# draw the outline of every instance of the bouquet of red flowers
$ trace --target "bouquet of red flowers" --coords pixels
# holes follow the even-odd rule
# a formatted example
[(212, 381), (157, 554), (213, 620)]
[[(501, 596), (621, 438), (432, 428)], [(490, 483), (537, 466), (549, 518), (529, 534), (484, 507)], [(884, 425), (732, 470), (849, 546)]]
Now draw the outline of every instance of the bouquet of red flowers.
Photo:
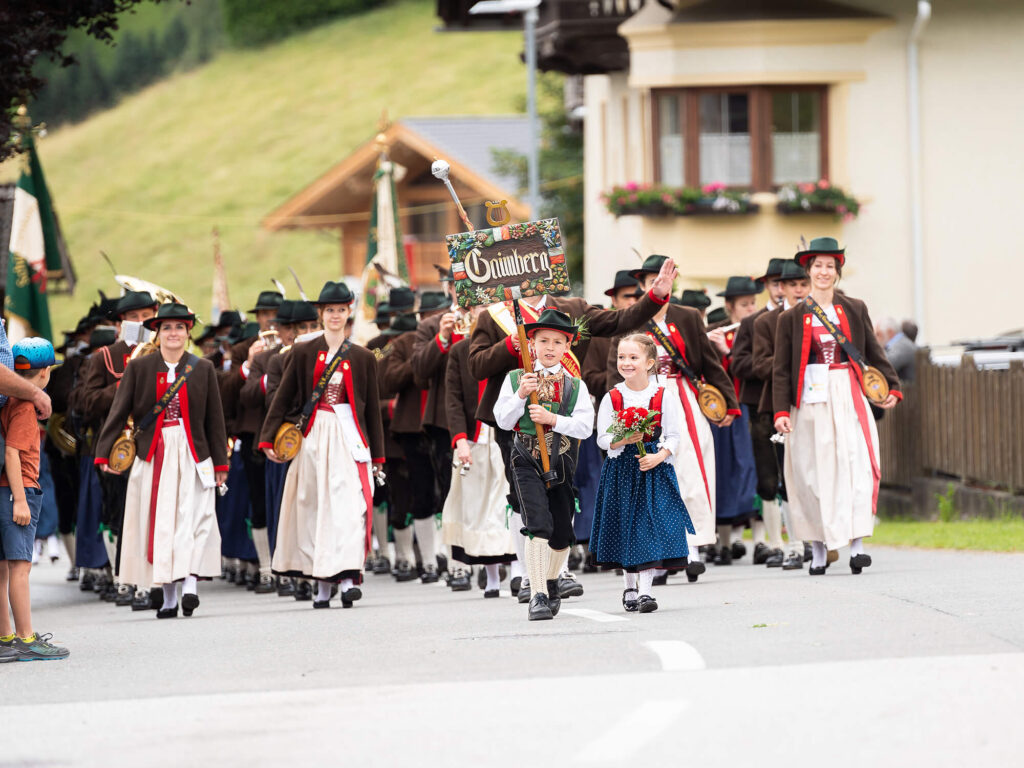
[[(617, 412), (614, 417), (612, 423), (607, 430), (614, 438), (613, 442), (618, 442), (637, 434), (646, 436), (653, 435), (656, 419), (660, 412), (640, 407), (629, 407)], [(647, 454), (642, 441), (637, 444), (640, 457)]]

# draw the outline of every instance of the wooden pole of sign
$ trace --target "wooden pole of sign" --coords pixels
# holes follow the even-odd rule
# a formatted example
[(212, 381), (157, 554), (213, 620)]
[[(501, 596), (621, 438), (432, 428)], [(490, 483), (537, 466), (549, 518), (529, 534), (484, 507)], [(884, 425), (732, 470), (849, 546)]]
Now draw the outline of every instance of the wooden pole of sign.
[[(512, 300), (520, 345), (520, 354), (523, 362), (524, 372), (533, 372), (533, 362), (530, 354), (525, 326), (518, 296), (513, 295)], [(545, 475), (551, 472), (549, 451), (547, 450), (545, 430), (543, 425), (534, 422), (537, 437), (542, 468)], [(536, 391), (529, 395), (529, 404), (538, 405), (539, 401)]]

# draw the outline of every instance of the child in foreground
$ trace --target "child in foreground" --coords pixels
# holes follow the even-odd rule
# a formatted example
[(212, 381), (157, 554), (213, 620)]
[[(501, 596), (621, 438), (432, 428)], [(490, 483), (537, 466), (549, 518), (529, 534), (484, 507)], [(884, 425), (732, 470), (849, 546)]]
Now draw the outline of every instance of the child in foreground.
[[(69, 650), (48, 643), (51, 635), (38, 635), (32, 628), (29, 582), (34, 540), (42, 502), (42, 492), (39, 485), (40, 439), (36, 414), (33, 402), (11, 398), (0, 411), (0, 425), (5, 443), (3, 472), (0, 478), (0, 662), (63, 659), (69, 655)], [(42, 390), (49, 382), (50, 368), (56, 361), (51, 343), (42, 338), (27, 338), (13, 345), (12, 350), (16, 372)], [(10, 618), (12, 611), (14, 618), (13, 630)]]
[[(598, 445), (609, 453), (602, 471), (590, 544), (593, 561), (601, 567), (623, 569), (625, 581), (622, 604), (627, 612), (649, 613), (657, 610), (658, 604), (650, 592), (657, 569), (685, 568), (688, 552), (686, 533), (695, 531), (682, 499), (672, 462), (677, 452), (684, 422), (682, 407), (674, 388), (661, 386), (651, 378), (657, 363), (657, 352), (653, 341), (645, 334), (633, 334), (620, 340), (617, 350), (617, 370), (624, 380), (602, 398), (597, 417)], [(649, 434), (632, 433), (617, 439), (616, 415), (630, 408), (642, 408), (655, 416)], [(641, 444), (647, 455), (641, 455)]]

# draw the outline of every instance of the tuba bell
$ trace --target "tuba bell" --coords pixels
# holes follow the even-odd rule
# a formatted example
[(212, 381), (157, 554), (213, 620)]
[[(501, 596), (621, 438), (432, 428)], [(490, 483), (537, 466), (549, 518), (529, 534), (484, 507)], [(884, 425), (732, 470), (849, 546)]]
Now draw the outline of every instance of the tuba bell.
[(77, 440), (74, 434), (67, 429), (67, 415), (62, 413), (53, 413), (48, 421), (46, 429), (47, 435), (51, 441), (64, 456), (76, 456)]

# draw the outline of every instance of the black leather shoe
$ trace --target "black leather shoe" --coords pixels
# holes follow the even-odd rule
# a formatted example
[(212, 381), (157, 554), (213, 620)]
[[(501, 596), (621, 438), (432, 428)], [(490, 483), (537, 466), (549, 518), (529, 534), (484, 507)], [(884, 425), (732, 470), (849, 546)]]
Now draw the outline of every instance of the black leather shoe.
[[(788, 556), (785, 560), (782, 565), (783, 570), (795, 570), (803, 568), (803, 558), (798, 554), (795, 553)], [(827, 568), (826, 564), (825, 568)]]
[(65, 577), (66, 582), (75, 582), (79, 580), (80, 574), (79, 568), (75, 567), (71, 567)]
[(701, 559), (706, 563), (713, 563), (717, 556), (717, 547), (713, 545), (705, 545), (698, 548), (699, 559)]
[(342, 608), (352, 608), (354, 602), (360, 600), (362, 596), (361, 589), (358, 587), (352, 587), (342, 592), (341, 597)]
[[(627, 589), (623, 591), (622, 600), (622, 606), (626, 612), (636, 612), (638, 609), (638, 593), (636, 589)], [(632, 597), (627, 597), (628, 595), (632, 595)]]
[(538, 593), (531, 598), (528, 611), (528, 621), (549, 620), (553, 619), (554, 615), (549, 605), (547, 596), (542, 593)]
[(564, 599), (572, 597), (581, 597), (584, 593), (584, 589), (582, 585), (574, 579), (568, 576), (564, 576), (560, 575), (557, 580), (557, 593), (559, 598)]
[(785, 557), (784, 552), (780, 549), (775, 549), (770, 552), (764, 563), (769, 568), (781, 567), (785, 561)]
[(295, 594), (295, 584), (294, 580), (288, 577), (282, 577), (278, 578), (277, 593), (279, 597), (293, 597)]
[(523, 580), (522, 577), (514, 577), (510, 582), (510, 586), (511, 592), (513, 597), (516, 597), (518, 594)]
[(315, 609), (327, 609), (331, 607), (330, 599), (326, 600), (314, 600), (312, 606)]
[(871, 566), (872, 560), (870, 556), (864, 553), (851, 557), (849, 562), (850, 568), (853, 574), (860, 574), (864, 568)]
[(723, 547), (719, 549), (714, 562), (715, 566), (727, 566), (732, 564), (733, 558), (733, 551), (731, 547)]
[(435, 566), (428, 566), (420, 577), (421, 583), (425, 584), (436, 583), (439, 581), (439, 573)]
[(548, 604), (553, 616), (557, 616), (560, 609), (561, 598), (558, 591), (562, 582), (561, 578), (554, 580), (549, 580), (546, 582), (548, 598)]
[(109, 582), (102, 590), (99, 595), (100, 600), (104, 602), (108, 602), (112, 603), (116, 601), (118, 594), (118, 587), (113, 582)]
[(117, 594), (114, 602), (116, 606), (121, 607), (130, 606), (134, 599), (135, 590), (129, 585), (122, 585)]
[(694, 583), (698, 581), (699, 576), (706, 572), (706, 565), (698, 559), (694, 559), (689, 561), (686, 567), (686, 572), (688, 583)]
[(270, 594), (276, 592), (276, 587), (273, 576), (269, 574), (261, 574), (259, 580), (254, 589), (255, 594)]
[(178, 614), (178, 607), (177, 605), (173, 608), (169, 609), (165, 609), (161, 608), (157, 610), (157, 614), (156, 615), (158, 619), (163, 619), (176, 618)]
[(452, 578), (449, 584), (450, 589), (454, 592), (468, 591), (472, 590), (472, 586), (469, 575), (464, 573)]
[(390, 571), (390, 561), (385, 557), (378, 557), (373, 559), (372, 566), (372, 572), (376, 575), (387, 575)]
[(517, 599), (520, 604), (530, 603), (531, 599), (531, 589), (528, 581), (524, 581), (517, 594)]
[(774, 551), (764, 543), (757, 543), (754, 548), (753, 557), (752, 561), (754, 565), (761, 565), (765, 564), (768, 558)]
[(663, 586), (667, 585), (667, 580), (669, 575), (668, 570), (664, 573), (653, 577), (652, 584), (654, 586)]
[(297, 601), (309, 601), (313, 599), (312, 585), (306, 580), (299, 580), (295, 588), (294, 599)]
[(733, 559), (740, 559), (746, 555), (747, 550), (745, 544), (741, 541), (734, 541), (731, 545), (731, 552)]
[(437, 572), (440, 573), (445, 573), (449, 571), (449, 565), (447, 555), (439, 554), (435, 556)]
[(500, 595), (500, 591), (496, 589), (492, 590), (484, 590), (484, 598), (498, 598)]
[(813, 566), (809, 568), (809, 575), (816, 576), (825, 575), (827, 569), (827, 565), (825, 566), (813, 567)]
[(570, 571), (575, 571), (580, 569), (583, 559), (578, 550), (574, 547), (570, 551), (567, 562), (567, 566)]
[(200, 601), (197, 594), (187, 593), (182, 595), (181, 604), (182, 612), (185, 617), (190, 617), (199, 605)]
[(163, 592), (161, 587), (151, 587), (148, 594), (149, 598), (149, 607), (153, 610), (158, 610), (162, 608), (163, 602)]
[(146, 611), (151, 610), (152, 606), (150, 597), (148, 593), (145, 592), (141, 593), (137, 593), (133, 597), (131, 604), (131, 608), (133, 612), (138, 611)]
[(408, 563), (403, 561), (398, 563), (396, 568), (395, 577), (396, 581), (401, 582), (406, 582), (418, 578), (418, 572)]
[(485, 589), (487, 581), (487, 576), (485, 568), (479, 567), (477, 571), (477, 588), (483, 590)]
[(637, 609), (639, 613), (649, 613), (654, 612), (659, 608), (656, 600), (653, 596), (647, 595), (641, 595), (638, 599), (637, 604), (638, 608)]

